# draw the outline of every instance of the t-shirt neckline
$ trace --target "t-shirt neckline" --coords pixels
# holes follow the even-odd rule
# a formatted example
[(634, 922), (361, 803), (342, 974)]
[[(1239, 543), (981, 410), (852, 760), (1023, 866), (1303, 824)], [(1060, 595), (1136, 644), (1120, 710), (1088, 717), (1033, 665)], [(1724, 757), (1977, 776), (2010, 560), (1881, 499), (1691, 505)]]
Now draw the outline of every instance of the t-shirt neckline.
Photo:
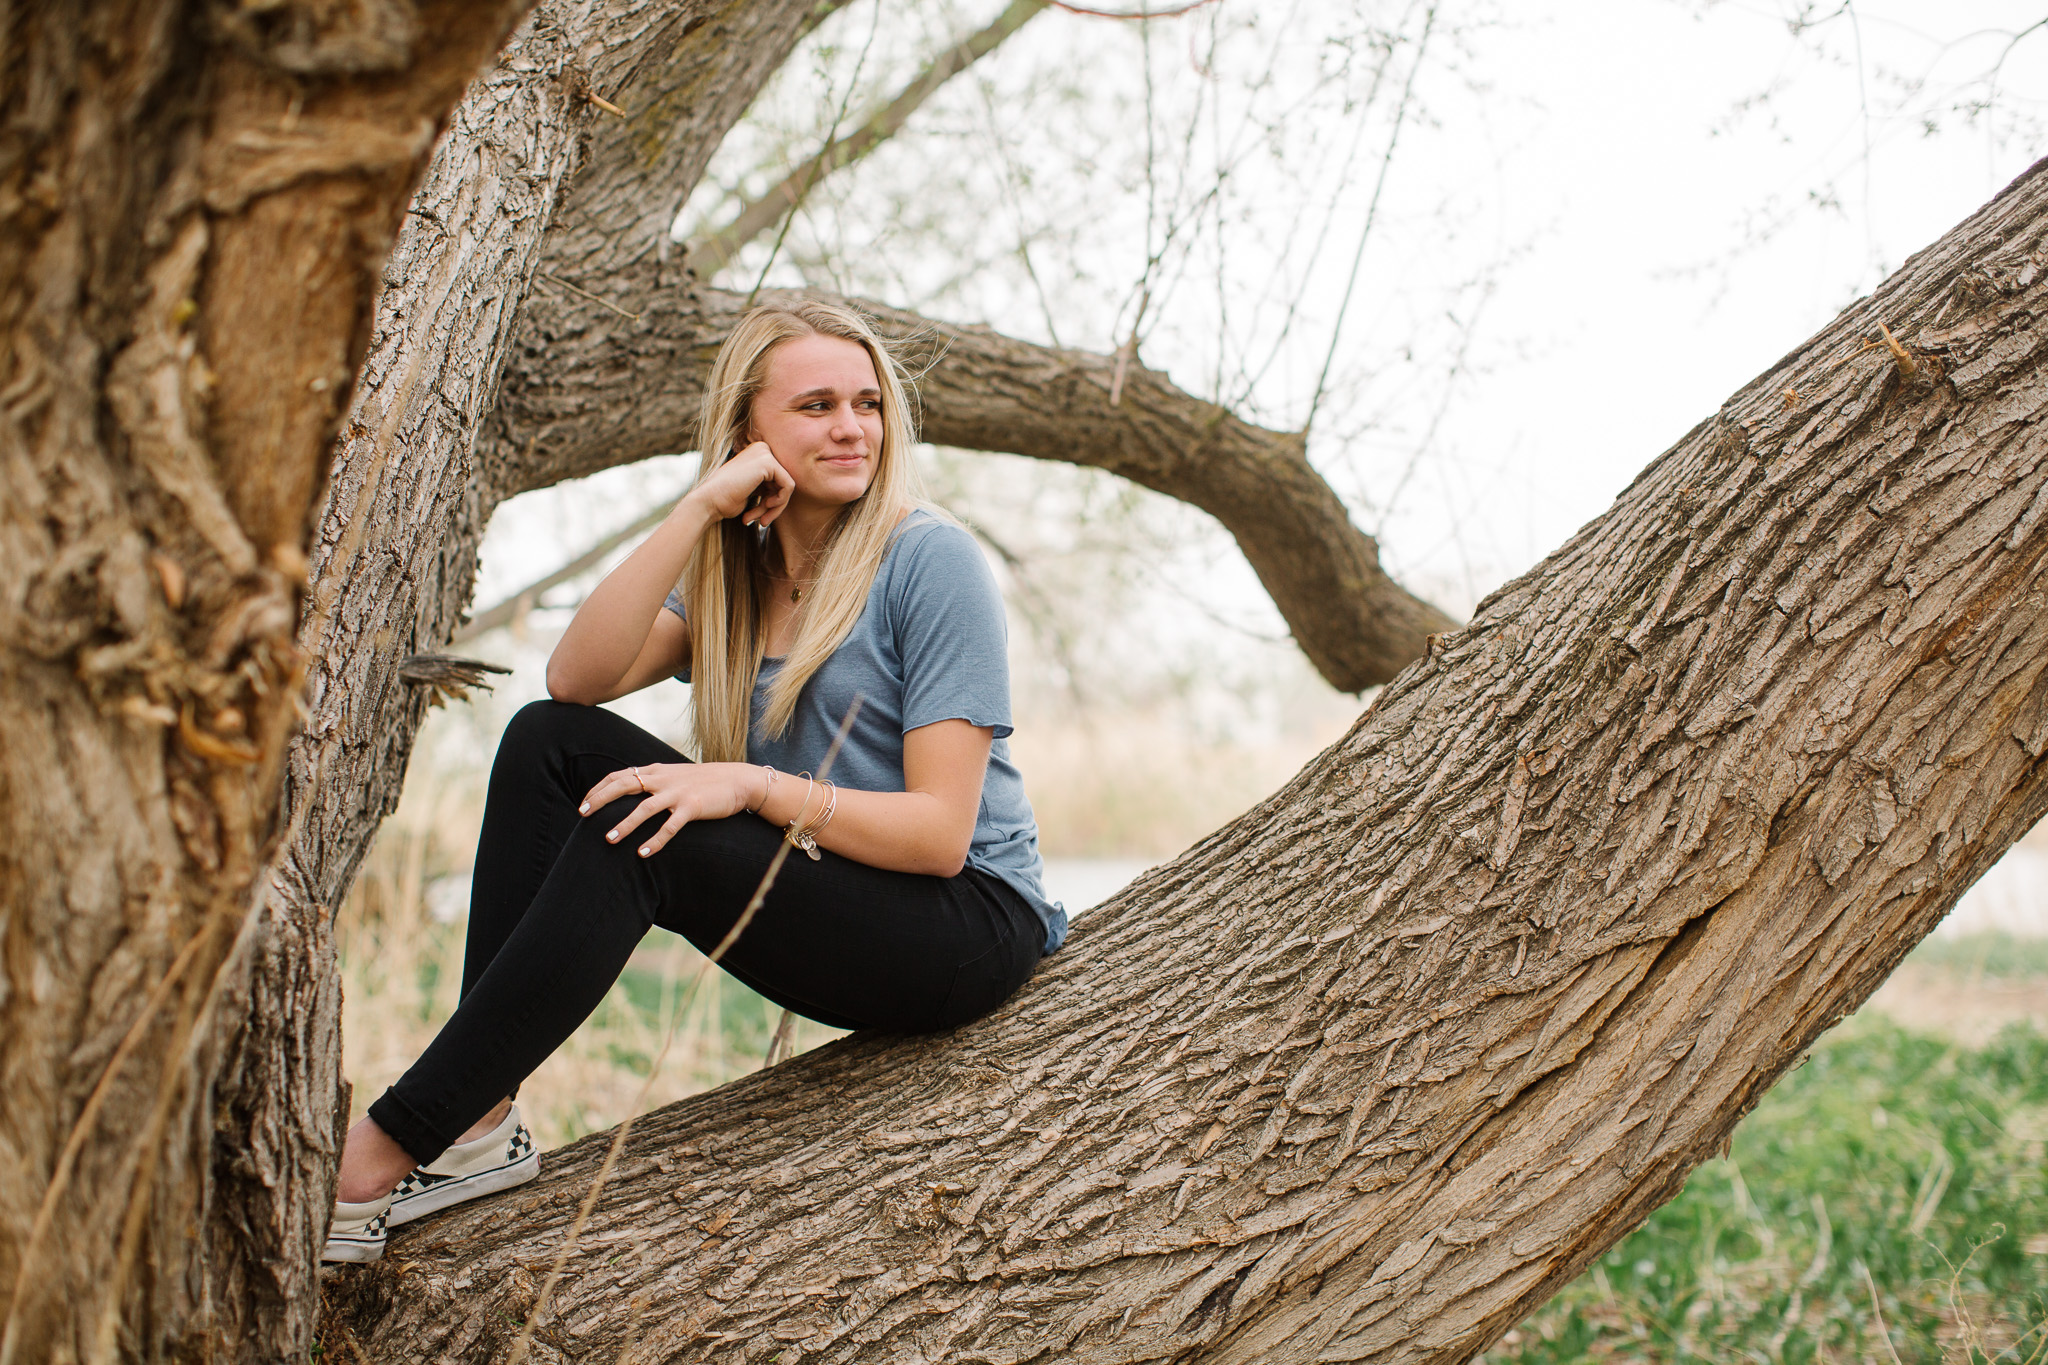
[[(894, 540), (911, 525), (914, 520), (920, 517), (929, 518), (930, 514), (925, 508), (913, 505), (892, 530), (890, 549), (893, 553)], [(772, 664), (779, 668), (786, 660), (788, 655), (772, 656), (764, 654), (761, 660), (762, 667)]]

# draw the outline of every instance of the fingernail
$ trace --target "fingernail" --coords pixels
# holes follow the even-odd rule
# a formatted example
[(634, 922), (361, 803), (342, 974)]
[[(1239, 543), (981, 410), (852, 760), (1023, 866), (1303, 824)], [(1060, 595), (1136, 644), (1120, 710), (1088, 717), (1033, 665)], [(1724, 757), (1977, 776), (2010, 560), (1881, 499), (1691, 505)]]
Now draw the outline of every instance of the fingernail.
[(606, 835), (608, 841), (616, 842), (620, 836), (619, 832), (615, 830)]
[(651, 856), (653, 849), (649, 846), (644, 846), (639, 849), (640, 856), (644, 857)]
[(587, 815), (590, 809), (589, 804), (586, 802), (579, 806), (579, 813)]

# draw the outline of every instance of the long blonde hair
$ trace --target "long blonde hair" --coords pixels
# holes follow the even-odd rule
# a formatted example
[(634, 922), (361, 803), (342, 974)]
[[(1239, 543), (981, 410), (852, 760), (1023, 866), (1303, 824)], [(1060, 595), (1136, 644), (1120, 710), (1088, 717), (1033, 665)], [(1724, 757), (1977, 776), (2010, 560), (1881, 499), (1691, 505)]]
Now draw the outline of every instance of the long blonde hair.
[[(709, 376), (699, 432), (700, 484), (746, 443), (753, 402), (765, 383), (769, 354), (782, 342), (812, 335), (837, 337), (860, 345), (870, 354), (881, 391), (882, 437), (872, 480), (864, 494), (840, 512), (827, 534), (794, 641), (769, 692), (762, 727), (773, 738), (786, 732), (803, 686), (850, 634), (865, 605), (903, 509), (922, 502), (914, 461), (908, 387), (887, 348), (865, 319), (844, 306), (813, 300), (761, 305), (744, 315), (720, 350)], [(764, 652), (764, 613), (758, 585), (765, 566), (755, 533), (734, 517), (712, 528), (699, 543), (686, 566), (681, 585), (690, 620), (693, 729), (701, 761), (745, 761), (750, 707)]]

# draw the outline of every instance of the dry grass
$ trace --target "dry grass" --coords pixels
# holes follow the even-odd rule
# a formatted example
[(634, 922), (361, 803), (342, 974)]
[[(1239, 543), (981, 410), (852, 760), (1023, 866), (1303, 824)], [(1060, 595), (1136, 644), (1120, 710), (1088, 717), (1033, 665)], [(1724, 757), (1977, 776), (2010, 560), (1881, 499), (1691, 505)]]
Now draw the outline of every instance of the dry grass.
[(1138, 709), (1108, 713), (1085, 724), (1023, 724), (1010, 742), (1014, 759), (1025, 776), (1039, 828), (1041, 847), (1050, 857), (1161, 858), (1175, 854), (1274, 792), (1322, 749), (1339, 738), (1356, 714), (1355, 706), (1325, 707), (1296, 730), (1266, 743), (1242, 744), (1223, 740), (1191, 745), (1173, 718)]

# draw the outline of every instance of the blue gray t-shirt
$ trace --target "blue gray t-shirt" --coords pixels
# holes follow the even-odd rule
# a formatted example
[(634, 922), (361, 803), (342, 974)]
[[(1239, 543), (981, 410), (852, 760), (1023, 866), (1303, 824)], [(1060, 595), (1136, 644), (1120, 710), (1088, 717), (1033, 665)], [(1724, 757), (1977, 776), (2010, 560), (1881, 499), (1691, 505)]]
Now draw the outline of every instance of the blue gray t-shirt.
[[(770, 687), (782, 664), (780, 658), (763, 659), (753, 696), (747, 759), (790, 773), (816, 769), (857, 693), (862, 706), (832, 769), (833, 779), (847, 789), (903, 792), (903, 735), (914, 728), (957, 718), (995, 732), (967, 863), (1002, 879), (1021, 893), (1046, 923), (1045, 953), (1058, 949), (1067, 934), (1067, 914), (1045, 896), (1034, 816), (1006, 741), (1012, 731), (1004, 611), (998, 588), (970, 532), (919, 509), (900, 523), (862, 613), (848, 637), (806, 683), (784, 736), (772, 740), (758, 728)], [(671, 593), (666, 606), (686, 616), (680, 595)]]

